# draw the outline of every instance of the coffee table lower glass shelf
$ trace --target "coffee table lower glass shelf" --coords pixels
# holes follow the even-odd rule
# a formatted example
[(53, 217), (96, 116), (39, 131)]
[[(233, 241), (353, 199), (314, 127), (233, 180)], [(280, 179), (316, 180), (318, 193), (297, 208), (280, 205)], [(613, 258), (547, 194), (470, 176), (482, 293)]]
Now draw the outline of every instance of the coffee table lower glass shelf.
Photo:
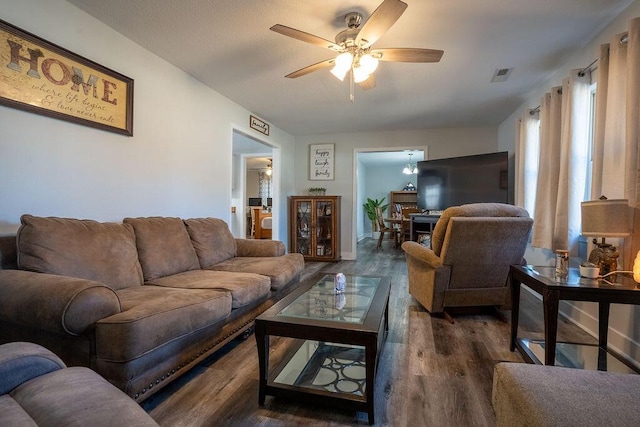
[[(555, 366), (591, 370), (596, 370), (628, 374), (637, 374), (639, 371), (623, 358), (610, 350), (602, 348), (595, 344), (584, 344), (561, 342), (556, 343), (555, 360)], [(541, 364), (545, 357), (545, 344), (543, 340), (517, 339), (517, 345), (529, 363)]]
[(268, 383), (268, 387), (281, 387), (288, 390), (296, 388), (303, 389), (307, 393), (324, 395), (337, 394), (342, 399), (363, 402), (365, 398), (366, 380), (365, 347), (361, 346), (305, 340), (294, 340), (297, 342), (290, 352), (289, 357), (285, 357), (283, 363), (275, 369)]

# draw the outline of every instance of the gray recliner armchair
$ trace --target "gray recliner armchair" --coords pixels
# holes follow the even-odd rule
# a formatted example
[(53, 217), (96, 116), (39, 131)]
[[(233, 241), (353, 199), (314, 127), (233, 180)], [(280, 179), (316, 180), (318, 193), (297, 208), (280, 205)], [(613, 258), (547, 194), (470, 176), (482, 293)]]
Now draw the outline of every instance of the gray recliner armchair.
[(533, 222), (525, 209), (511, 205), (495, 203), (476, 203), (447, 208), (434, 228), (431, 239), (431, 249), (412, 241), (404, 242), (401, 247), (405, 252), (408, 270), (409, 292), (415, 299), (431, 313), (442, 313), (446, 307), (493, 306), (510, 307), (510, 294), (507, 280), (510, 265), (522, 263)]

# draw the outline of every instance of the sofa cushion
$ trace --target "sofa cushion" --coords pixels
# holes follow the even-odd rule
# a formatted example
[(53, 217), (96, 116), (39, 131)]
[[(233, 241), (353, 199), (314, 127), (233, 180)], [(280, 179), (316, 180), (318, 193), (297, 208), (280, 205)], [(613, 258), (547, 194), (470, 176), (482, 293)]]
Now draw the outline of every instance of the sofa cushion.
[(182, 219), (166, 217), (149, 217), (145, 218), (125, 218), (123, 222), (132, 226), (135, 232), (135, 236), (138, 253), (145, 281), (174, 274), (181, 272), (200, 268), (197, 255), (193, 247), (188, 233)]
[(119, 362), (129, 361), (171, 342), (171, 341), (218, 322), (226, 318), (231, 312), (232, 299), (229, 292), (209, 289), (178, 289), (156, 286), (147, 285), (119, 290), (118, 295), (122, 305), (122, 312), (100, 320), (96, 325), (96, 349), (97, 357), (108, 361)]
[(304, 268), (304, 259), (301, 254), (295, 253), (276, 257), (237, 257), (230, 259), (209, 267), (210, 270), (220, 271), (239, 272), (254, 273), (267, 276), (271, 279), (271, 290), (277, 291), (282, 289), (297, 277)]
[(6, 395), (0, 395), (0, 424), (7, 426), (32, 427), (39, 427), (35, 422), (23, 408), (9, 395), (5, 394)]
[(67, 368), (62, 360), (54, 354), (45, 348), (35, 344), (27, 342), (10, 342), (0, 346), (0, 395), (8, 393), (21, 384), (32, 379), (59, 369)]
[(130, 225), (114, 223), (101, 223), (97, 221), (48, 217), (37, 217), (25, 214), (21, 218), (22, 225), (18, 231), (17, 239), (18, 265), (20, 269), (44, 273), (69, 276), (92, 280), (103, 283), (114, 289), (118, 289), (142, 285), (142, 270), (139, 262), (133, 230)]
[[(11, 396), (24, 412), (21, 414), (14, 405), (11, 417), (19, 422), (25, 413), (33, 420), (33, 424), (15, 424), (15, 425), (60, 426), (158, 426), (155, 422), (137, 403), (90, 369), (82, 367), (73, 367), (56, 371), (31, 380), (24, 383), (11, 392)], [(4, 420), (5, 414), (0, 413), (0, 425), (14, 425)]]
[(551, 366), (504, 362), (496, 365), (494, 372), (492, 400), (498, 426), (640, 426), (640, 407), (638, 403), (638, 394), (640, 390), (640, 375), (624, 374)]
[(202, 270), (195, 270), (151, 280), (147, 284), (174, 288), (195, 289), (213, 289), (224, 290), (230, 292), (232, 297), (232, 308), (238, 308), (257, 301), (269, 295), (271, 281), (269, 277), (257, 274), (249, 273)]
[(184, 220), (185, 224), (199, 260), (201, 268), (207, 268), (222, 261), (232, 258), (236, 255), (237, 250), (236, 241), (231, 233), (227, 224), (223, 220), (215, 218), (197, 218)]

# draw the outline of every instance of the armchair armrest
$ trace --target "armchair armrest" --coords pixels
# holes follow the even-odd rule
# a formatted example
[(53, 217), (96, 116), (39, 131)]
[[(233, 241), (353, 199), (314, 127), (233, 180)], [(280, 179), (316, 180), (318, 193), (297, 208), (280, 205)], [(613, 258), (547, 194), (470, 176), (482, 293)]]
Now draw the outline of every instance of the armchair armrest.
[(419, 262), (423, 264), (427, 268), (431, 268), (435, 269), (443, 265), (442, 260), (430, 249), (424, 246), (412, 241), (406, 241), (401, 246), (407, 256), (414, 258), (414, 262)]
[(0, 275), (0, 320), (52, 332), (79, 335), (93, 328), (98, 320), (120, 312), (121, 308), (119, 298), (112, 289), (101, 283), (84, 279), (18, 270), (1, 270)]
[(285, 247), (283, 242), (275, 240), (242, 239), (236, 239), (237, 245), (237, 257), (275, 257), (285, 255)]
[(0, 345), (0, 395), (6, 394), (21, 384), (34, 378), (66, 367), (64, 363), (54, 354), (43, 347), (32, 343), (22, 342), (13, 342)]

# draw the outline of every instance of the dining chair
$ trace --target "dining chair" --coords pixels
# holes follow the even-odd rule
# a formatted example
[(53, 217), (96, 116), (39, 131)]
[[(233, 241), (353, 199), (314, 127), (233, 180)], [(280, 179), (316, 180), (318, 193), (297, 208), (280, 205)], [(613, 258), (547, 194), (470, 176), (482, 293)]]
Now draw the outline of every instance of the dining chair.
[(416, 207), (403, 207), (401, 211), (402, 219), (400, 226), (400, 240), (399, 245), (405, 241), (411, 240), (410, 229), (411, 214), (421, 213), (420, 209)]
[(399, 247), (400, 229), (390, 226), (385, 223), (381, 208), (376, 206), (376, 218), (379, 230), (379, 236), (377, 246), (377, 251), (381, 248), (385, 233), (389, 233), (394, 239), (394, 247)]

